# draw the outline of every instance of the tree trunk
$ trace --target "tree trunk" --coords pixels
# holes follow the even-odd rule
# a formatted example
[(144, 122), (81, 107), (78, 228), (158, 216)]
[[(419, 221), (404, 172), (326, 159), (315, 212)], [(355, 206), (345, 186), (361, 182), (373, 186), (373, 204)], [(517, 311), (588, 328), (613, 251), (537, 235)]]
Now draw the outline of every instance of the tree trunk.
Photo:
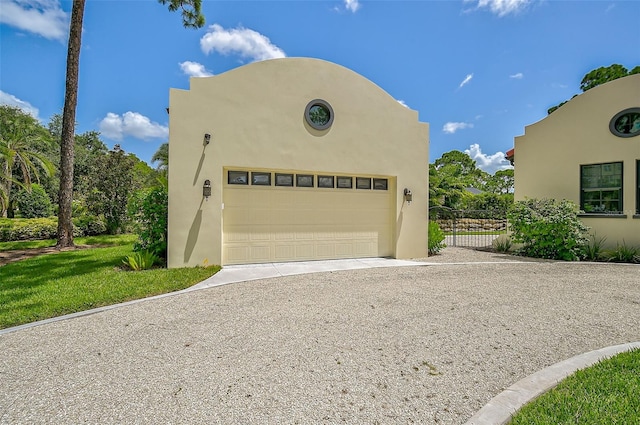
[(75, 116), (76, 112), (79, 74), (79, 65), (82, 29), (85, 0), (73, 0), (68, 47), (65, 98), (63, 114), (60, 153), (60, 168), (61, 172), (59, 194), (59, 204), (57, 238), (57, 248), (74, 247), (73, 238), (72, 212), (74, 155)]

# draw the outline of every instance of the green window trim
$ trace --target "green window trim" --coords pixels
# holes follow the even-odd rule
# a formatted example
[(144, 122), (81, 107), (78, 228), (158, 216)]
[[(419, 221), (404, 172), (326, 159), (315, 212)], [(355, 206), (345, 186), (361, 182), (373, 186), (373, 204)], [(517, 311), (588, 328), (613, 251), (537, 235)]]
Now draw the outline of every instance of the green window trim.
[(636, 162), (636, 214), (638, 217), (634, 216), (634, 218), (640, 218), (640, 159), (637, 159)]
[(610, 162), (612, 163), (589, 164), (580, 166), (580, 209), (587, 214), (607, 215), (608, 214), (622, 214), (623, 210), (623, 162)]

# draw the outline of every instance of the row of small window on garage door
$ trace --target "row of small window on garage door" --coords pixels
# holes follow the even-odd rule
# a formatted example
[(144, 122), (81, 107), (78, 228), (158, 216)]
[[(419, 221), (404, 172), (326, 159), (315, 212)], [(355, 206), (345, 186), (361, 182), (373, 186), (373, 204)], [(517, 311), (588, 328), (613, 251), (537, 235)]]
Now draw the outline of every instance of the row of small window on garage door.
[(253, 171), (228, 170), (228, 185), (277, 186), (285, 187), (322, 188), (356, 189), (363, 190), (388, 190), (388, 179), (384, 178), (363, 177), (357, 176), (344, 176), (305, 174), (284, 173), (276, 172)]

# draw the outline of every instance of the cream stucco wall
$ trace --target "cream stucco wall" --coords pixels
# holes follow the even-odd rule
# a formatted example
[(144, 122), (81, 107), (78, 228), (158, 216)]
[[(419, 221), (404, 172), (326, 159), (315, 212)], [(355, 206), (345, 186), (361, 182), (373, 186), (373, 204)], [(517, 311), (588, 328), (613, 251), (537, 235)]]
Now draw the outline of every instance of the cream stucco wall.
[[(404, 107), (388, 94), (366, 78), (341, 66), (321, 60), (305, 58), (286, 58), (253, 63), (213, 77), (191, 79), (189, 90), (171, 89), (170, 94), (169, 180), (169, 238), (168, 259), (169, 267), (191, 266), (204, 263), (222, 264), (222, 192), (225, 179), (224, 168), (291, 170), (310, 170), (332, 174), (355, 174), (391, 176), (396, 193), (395, 258), (423, 257), (427, 254), (428, 156), (428, 124), (419, 122), (417, 112)], [(305, 122), (304, 111), (308, 102), (318, 98), (327, 101), (333, 107), (335, 119), (329, 130), (319, 131), (312, 128)], [(212, 196), (205, 202), (202, 196), (202, 185), (207, 178), (212, 182)], [(406, 186), (413, 191), (413, 203), (409, 207), (403, 202), (402, 191)], [(211, 142), (206, 147), (202, 141), (205, 133), (211, 134)]]
[(618, 113), (628, 108), (640, 107), (640, 75), (633, 75), (598, 86), (574, 98), (542, 120), (525, 128), (525, 135), (515, 138), (515, 200), (529, 198), (546, 198), (565, 199), (580, 203), (580, 165), (614, 162), (623, 162), (623, 201), (624, 217), (582, 217), (584, 223), (600, 236), (606, 236), (608, 245), (613, 246), (624, 241), (627, 245), (640, 246), (640, 217), (636, 214), (637, 190), (636, 161), (640, 159), (640, 136), (625, 138), (614, 136), (609, 129), (610, 120)]

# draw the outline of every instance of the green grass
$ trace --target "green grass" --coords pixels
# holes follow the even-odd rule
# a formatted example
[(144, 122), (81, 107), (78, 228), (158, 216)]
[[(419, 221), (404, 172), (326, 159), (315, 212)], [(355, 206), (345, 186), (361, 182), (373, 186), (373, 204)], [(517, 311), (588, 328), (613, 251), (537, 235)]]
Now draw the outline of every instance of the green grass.
[[(121, 235), (105, 235), (86, 237), (73, 238), (76, 245), (120, 245), (133, 243), (137, 240), (137, 236), (133, 234), (125, 234)], [(4, 251), (53, 247), (57, 244), (55, 239), (45, 239), (47, 240), (21, 241), (0, 242), (0, 251)]]
[(98, 307), (180, 290), (191, 286), (216, 273), (220, 268), (216, 266), (205, 268), (157, 269), (136, 272), (125, 271), (120, 267), (125, 256), (132, 254), (132, 243), (126, 245), (70, 251), (44, 255), (0, 266), (0, 329)]
[(610, 424), (640, 424), (640, 350), (633, 350), (602, 361), (591, 367), (577, 372), (564, 380), (556, 387), (523, 407), (513, 418), (509, 425), (548, 425), (593, 424), (605, 425)]

